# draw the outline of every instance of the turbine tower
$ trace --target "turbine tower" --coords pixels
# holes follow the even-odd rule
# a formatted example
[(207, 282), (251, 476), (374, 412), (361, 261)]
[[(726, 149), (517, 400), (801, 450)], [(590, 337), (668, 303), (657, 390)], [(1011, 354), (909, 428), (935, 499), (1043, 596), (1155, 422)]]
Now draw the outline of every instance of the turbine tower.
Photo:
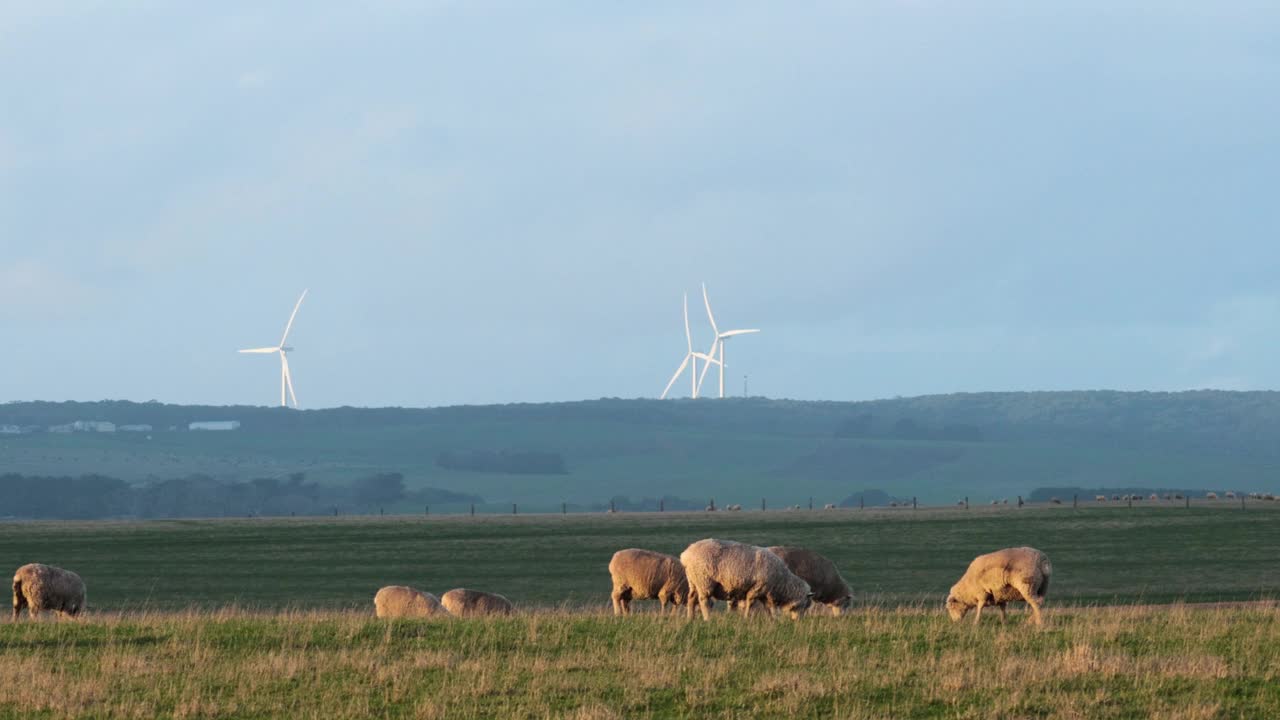
[(285, 344), (298, 310), (308, 291), (304, 289), (303, 293), (296, 302), (278, 346), (238, 350), (239, 353), (262, 354), (278, 353), (281, 363), (281, 376), (280, 407), (287, 407), (286, 398), (286, 388), (296, 410), (298, 405), (291, 378), (287, 357), (287, 353), (293, 351), (293, 348)]
[[(760, 329), (739, 329), (720, 332), (717, 327), (710, 305), (705, 283), (702, 283), (702, 291), (705, 305), (715, 338), (708, 354), (719, 367), (719, 398), (725, 398), (724, 380), (725, 364), (725, 342), (728, 338), (744, 334), (759, 333)], [(698, 382), (699, 389), (711, 363), (704, 364), (703, 370)]]
[(684, 297), (684, 321), (687, 346), (687, 351), (681, 363), (669, 381), (660, 398), (664, 400), (675, 382), (688, 366), (692, 359), (694, 366), (690, 369), (691, 389), (691, 398), (697, 399), (699, 389), (699, 380), (697, 370), (697, 359), (701, 359), (707, 363), (716, 362), (713, 358), (706, 354), (694, 351), (692, 345), (687, 310), (687, 292)]

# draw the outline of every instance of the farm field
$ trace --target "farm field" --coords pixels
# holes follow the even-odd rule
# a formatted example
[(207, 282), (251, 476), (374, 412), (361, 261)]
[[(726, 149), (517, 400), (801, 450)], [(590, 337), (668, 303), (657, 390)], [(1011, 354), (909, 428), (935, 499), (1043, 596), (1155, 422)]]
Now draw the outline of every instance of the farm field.
[[(540, 516), (415, 517), (0, 524), (0, 563), (47, 562), (78, 570), (89, 587), (90, 612), (79, 622), (0, 623), (0, 717), (565, 717), (588, 718), (683, 717), (1195, 718), (1276, 717), (1280, 707), (1280, 568), (1271, 561), (1280, 549), (1280, 508), (1262, 502), (1247, 509), (1201, 504), (1190, 507), (1060, 507)], [(812, 615), (795, 621), (715, 615), (710, 623), (656, 615), (641, 601), (630, 619), (609, 615), (607, 559), (615, 549), (638, 546), (676, 553), (693, 540), (709, 536), (813, 547), (836, 561), (857, 595), (853, 613), (841, 618)], [(1018, 543), (1045, 549), (1055, 565), (1045, 628), (1033, 628), (1020, 608), (1004, 626), (990, 613), (982, 626), (949, 623), (940, 599), (974, 554)], [(493, 590), (510, 597), (521, 611), (513, 618), (384, 622), (372, 617), (371, 597), (379, 585), (406, 583), (439, 593), (457, 585)]]
[(1263, 718), (1280, 716), (1280, 615), (1275, 608), (1144, 607), (1052, 609), (1043, 630), (1023, 624), (1024, 615), (1013, 616), (1008, 624), (954, 625), (933, 608), (870, 609), (843, 618), (808, 617), (798, 621), (715, 616), (710, 623), (646, 614), (619, 619), (597, 612), (524, 614), (508, 619), (381, 621), (356, 612), (154, 614), (99, 617), (83, 622), (0, 625), (0, 717), (578, 718), (586, 719), (636, 718)]
[(692, 541), (711, 536), (765, 545), (788, 544), (812, 548), (835, 560), (862, 604), (895, 604), (939, 600), (976, 554), (1005, 546), (1031, 545), (1046, 551), (1054, 563), (1052, 598), (1055, 603), (1133, 603), (1241, 601), (1280, 596), (1280, 567), (1270, 560), (1280, 555), (1280, 506), (1257, 501), (1242, 512), (1237, 504), (1200, 502), (1188, 509), (1174, 504), (1128, 508), (1051, 506), (865, 510), (545, 515), (410, 516), (124, 522), (0, 522), (0, 568), (38, 561), (75, 569), (87, 580), (90, 607), (101, 610), (179, 610), (237, 605), (250, 609), (347, 609), (367, 606), (378, 586), (404, 583), (439, 593), (458, 585), (501, 592), (521, 607), (603, 607), (608, 604), (608, 560), (617, 548), (642, 547), (677, 554)]

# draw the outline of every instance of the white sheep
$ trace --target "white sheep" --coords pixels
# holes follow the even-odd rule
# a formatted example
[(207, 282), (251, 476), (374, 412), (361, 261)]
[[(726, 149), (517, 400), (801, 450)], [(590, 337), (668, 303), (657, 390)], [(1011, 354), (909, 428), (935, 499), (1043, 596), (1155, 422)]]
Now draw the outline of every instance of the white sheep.
[(459, 617), (493, 615), (510, 615), (514, 610), (509, 600), (498, 594), (462, 588), (455, 588), (441, 595), (440, 601), (444, 608), (451, 614)]
[(1095, 502), (1106, 502), (1108, 498), (1104, 495), (1095, 495)]
[(951, 589), (945, 604), (952, 621), (960, 621), (970, 609), (976, 608), (975, 625), (980, 619), (984, 605), (993, 604), (1000, 608), (1002, 619), (1006, 618), (1005, 603), (1012, 601), (1024, 601), (1032, 608), (1035, 624), (1042, 624), (1040, 607), (1044, 602), (1052, 570), (1049, 560), (1041, 551), (1028, 547), (1005, 549), (979, 556), (973, 560), (962, 577)]
[(406, 586), (393, 585), (381, 588), (374, 596), (375, 614), (378, 618), (428, 617), (448, 614), (437, 597), (430, 593)]
[(1216, 492), (1207, 492), (1204, 497), (1209, 500), (1217, 500), (1218, 496)]
[(608, 567), (612, 581), (612, 591), (611, 596), (615, 615), (630, 614), (630, 602), (634, 599), (658, 599), (661, 611), (665, 613), (668, 602), (678, 605), (686, 602), (689, 592), (689, 588), (684, 569), (676, 557), (648, 550), (631, 548), (618, 551), (612, 557)]
[(694, 605), (698, 605), (704, 620), (710, 620), (709, 609), (714, 598), (740, 603), (745, 617), (756, 600), (763, 599), (771, 612), (781, 609), (795, 619), (812, 604), (812, 593), (808, 584), (789, 570), (783, 560), (764, 548), (736, 542), (709, 538), (692, 543), (679, 557), (685, 569), (690, 589), (687, 610), (692, 618)]
[(836, 505), (833, 503), (828, 503), (824, 505), (824, 510), (832, 510), (836, 509)]
[(839, 616), (848, 609), (852, 599), (851, 590), (833, 562), (816, 552), (804, 548), (784, 546), (771, 546), (766, 549), (780, 558), (791, 572), (809, 584), (812, 594), (812, 600), (830, 606), (833, 616)]
[(18, 621), (22, 609), (26, 606), (30, 618), (37, 619), (40, 612), (47, 610), (65, 617), (74, 617), (84, 610), (86, 605), (86, 587), (80, 576), (74, 572), (53, 566), (36, 563), (31, 563), (18, 568), (13, 578), (13, 621)]

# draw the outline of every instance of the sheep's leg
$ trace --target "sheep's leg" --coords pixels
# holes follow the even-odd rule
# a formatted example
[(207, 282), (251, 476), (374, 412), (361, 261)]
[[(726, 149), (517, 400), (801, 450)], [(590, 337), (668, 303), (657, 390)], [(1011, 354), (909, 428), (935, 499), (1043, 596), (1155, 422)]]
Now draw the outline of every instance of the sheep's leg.
[(1002, 602), (997, 604), (1001, 614), (1001, 619), (1002, 623), (1006, 622), (1007, 618), (1006, 607), (1006, 603)]
[(702, 618), (706, 621), (710, 621), (710, 613), (708, 607), (710, 599), (709, 594), (705, 595), (699, 592), (698, 597), (698, 601)]
[[(1019, 584), (1016, 588), (1033, 611), (1033, 620), (1036, 625), (1043, 625), (1042, 615), (1040, 609), (1040, 604), (1035, 597), (1026, 586)], [(1041, 602), (1044, 600), (1041, 597)]]
[(614, 614), (616, 616), (624, 614), (622, 603), (622, 591), (618, 588), (615, 587), (611, 595)]
[(974, 622), (975, 627), (979, 623), (982, 611), (985, 604), (985, 598), (980, 598), (976, 606), (976, 610)]
[(757, 597), (757, 592), (753, 590), (747, 593), (743, 606), (743, 617), (745, 618), (749, 617), (752, 606), (755, 602)]

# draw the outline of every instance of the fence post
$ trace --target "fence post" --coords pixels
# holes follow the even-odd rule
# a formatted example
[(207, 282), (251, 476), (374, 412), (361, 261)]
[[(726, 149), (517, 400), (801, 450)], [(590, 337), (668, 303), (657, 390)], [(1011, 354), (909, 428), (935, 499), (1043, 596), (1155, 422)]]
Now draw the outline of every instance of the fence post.
[(665, 510), (665, 500), (661, 498), (660, 497), (659, 504), (659, 512), (664, 512)]
[(1018, 495), (1018, 506), (1019, 508), (1023, 507), (1024, 503), (1022, 496)]
[(913, 510), (914, 510), (918, 509), (917, 500), (917, 499), (914, 495), (912, 500)]
[(380, 516), (386, 515), (385, 514), (385, 509), (381, 507), (380, 508)]
[(811, 512), (813, 509), (813, 499), (810, 495), (808, 504), (808, 508)]
[(1133, 507), (1132, 502), (1132, 494), (1130, 494), (1126, 496), (1127, 504), (1128, 508), (1132, 508)]
[(426, 504), (424, 515), (429, 515), (430, 510), (430, 506)]
[(761, 510), (762, 512), (767, 510), (767, 506), (766, 499), (762, 497), (761, 504)]
[(968, 510), (969, 508), (969, 498), (966, 496), (964, 500), (965, 509)]
[(1189, 510), (1190, 497), (1189, 493), (1188, 494), (1184, 496), (1185, 503), (1185, 507)]
[(336, 517), (338, 514), (338, 510), (337, 506), (334, 506), (333, 511), (333, 515)]
[(473, 518), (475, 514), (475, 505), (473, 502), (470, 506), (470, 514)]
[(517, 506), (515, 502), (512, 505), (513, 510), (512, 511), (513, 515), (514, 515), (518, 514), (517, 510)]
[(612, 512), (616, 512), (616, 508), (615, 501), (611, 499), (610, 504), (610, 511)]
[(1242, 494), (1240, 497), (1242, 511), (1246, 510), (1245, 509), (1245, 496)]
[(859, 497), (859, 504), (860, 510), (865, 508), (865, 497), (861, 495)]
[(1074, 494), (1073, 495), (1073, 509), (1078, 509), (1078, 495)]
[(566, 502), (562, 502), (562, 515), (567, 515), (567, 504)]
[(709, 508), (713, 511), (715, 511), (716, 507), (715, 506), (714, 498), (712, 497), (709, 502)]

